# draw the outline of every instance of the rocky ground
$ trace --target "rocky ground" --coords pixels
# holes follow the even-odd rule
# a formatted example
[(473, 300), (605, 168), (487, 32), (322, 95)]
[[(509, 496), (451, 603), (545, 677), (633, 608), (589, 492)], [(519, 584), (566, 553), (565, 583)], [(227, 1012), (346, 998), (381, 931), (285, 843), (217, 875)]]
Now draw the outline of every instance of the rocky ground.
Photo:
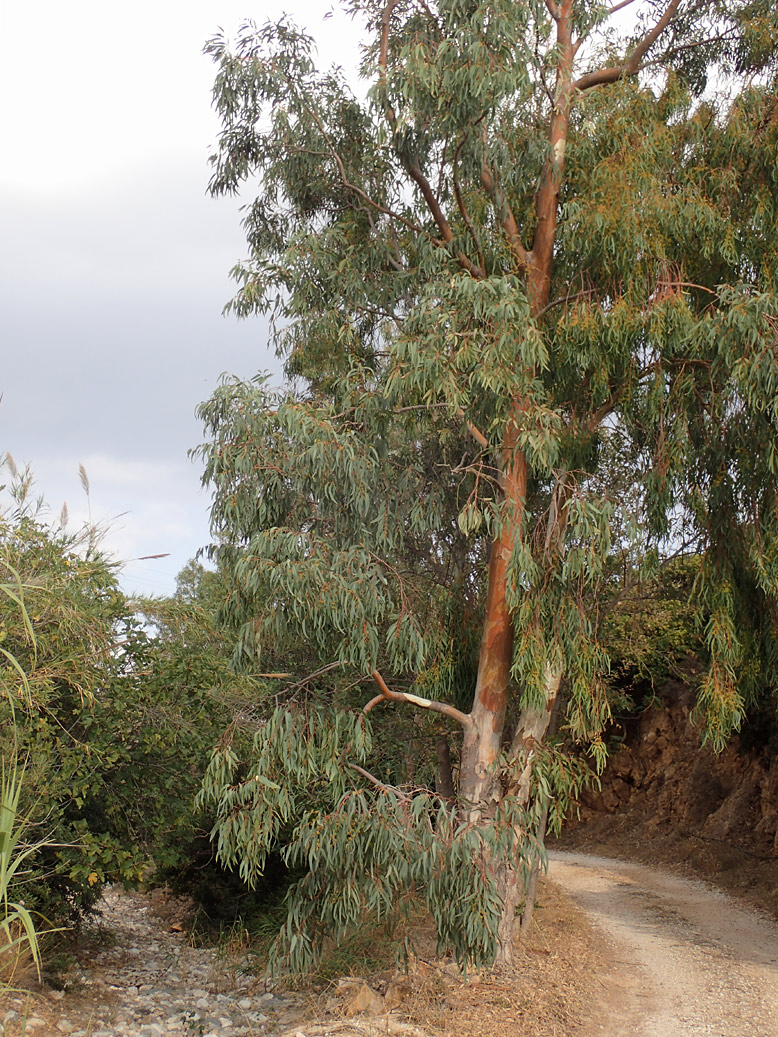
[[(225, 956), (213, 948), (192, 947), (182, 924), (163, 907), (172, 903), (163, 896), (108, 890), (103, 904), (102, 929), (82, 943), (60, 990), (48, 987), (31, 994), (7, 996), (0, 1006), (0, 1033), (5, 1037), (166, 1037), (234, 1037), (377, 1037), (391, 1033), (403, 1037), (745, 1037), (773, 1037), (778, 1031), (778, 927), (705, 885), (647, 868), (592, 856), (554, 853), (550, 880), (542, 883), (535, 928), (528, 941), (517, 946), (517, 966), (462, 979), (452, 961), (419, 957), (408, 976), (390, 969), (364, 977), (349, 976), (306, 992), (271, 989), (245, 972), (241, 955)], [(430, 937), (420, 930), (420, 943)]]
[(289, 1027), (303, 1015), (299, 996), (257, 989), (256, 981), (241, 974), (237, 962), (226, 963), (213, 949), (191, 946), (175, 913), (159, 910), (160, 898), (128, 893), (118, 888), (109, 888), (101, 902), (99, 924), (79, 946), (76, 963), (62, 976), (63, 990), (46, 987), (35, 995), (7, 995), (0, 1016), (3, 1037), (25, 1034), (34, 1037), (68, 1034), (74, 1037), (230, 1037), (263, 1033), (270, 1022), (276, 1029)]
[(102, 903), (100, 929), (78, 944), (75, 962), (63, 976), (64, 990), (46, 986), (29, 994), (7, 995), (0, 1004), (0, 1037), (194, 1037), (326, 1037), (370, 1037), (389, 1034), (411, 1037), (561, 1037), (587, 1034), (591, 984), (599, 984), (610, 959), (599, 937), (580, 911), (551, 884), (544, 884), (531, 940), (517, 948), (517, 967), (463, 979), (453, 962), (435, 958), (433, 932), (422, 927), (415, 935), (422, 955), (414, 964), (411, 974), (398, 973), (390, 960), (384, 970), (364, 976), (346, 976), (304, 991), (269, 990), (254, 976), (245, 974), (241, 955), (226, 956), (214, 948), (192, 947), (167, 898), (109, 888)]

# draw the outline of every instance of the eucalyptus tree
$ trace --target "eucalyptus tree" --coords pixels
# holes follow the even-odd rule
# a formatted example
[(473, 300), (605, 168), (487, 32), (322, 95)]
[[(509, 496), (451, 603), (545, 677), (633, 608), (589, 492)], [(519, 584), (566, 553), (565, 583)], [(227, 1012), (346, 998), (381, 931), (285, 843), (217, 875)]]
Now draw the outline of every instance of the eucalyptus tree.
[[(708, 551), (696, 589), (706, 613), (710, 668), (700, 694), (710, 733), (719, 744), (742, 718), (746, 672), (755, 692), (775, 684), (775, 657), (753, 651), (776, 614), (776, 315), (776, 13), (765, 0), (522, 0), (352, 0), (347, 6), (366, 26), (361, 71), (372, 84), (363, 99), (338, 69), (317, 70), (309, 37), (289, 23), (244, 26), (234, 46), (219, 36), (206, 46), (218, 66), (214, 99), (223, 127), (213, 165), (212, 193), (235, 192), (258, 176), (260, 187), (244, 218), (251, 257), (235, 269), (237, 314), (266, 313), (297, 390), (273, 395), (262, 382), (225, 381), (200, 409), (210, 441), (201, 449), (214, 497), (215, 552), (235, 581), (226, 609), (240, 626), (239, 652), (249, 659), (265, 644), (302, 637), (322, 658), (376, 682), (367, 711), (384, 702), (427, 711), (460, 731), (450, 838), (477, 835), (485, 852), (469, 854), (490, 896), (476, 905), (478, 940), (456, 947), (464, 959), (508, 958), (538, 785), (548, 788), (549, 758), (542, 746), (562, 688), (567, 731), (601, 758), (599, 735), (608, 716), (607, 659), (597, 637), (597, 600), (609, 587), (612, 552), (638, 548), (648, 558), (689, 530)], [(251, 876), (271, 835), (266, 803), (222, 746), (206, 787), (221, 805), (220, 849)], [(368, 771), (364, 721), (345, 739), (305, 736), (348, 769), (346, 745), (361, 746), (326, 815), (347, 843), (366, 827), (342, 822), (359, 776), (398, 810), (414, 804)], [(451, 614), (483, 617), (472, 682)], [(315, 901), (321, 886), (298, 891)], [(373, 890), (389, 881), (372, 872)]]

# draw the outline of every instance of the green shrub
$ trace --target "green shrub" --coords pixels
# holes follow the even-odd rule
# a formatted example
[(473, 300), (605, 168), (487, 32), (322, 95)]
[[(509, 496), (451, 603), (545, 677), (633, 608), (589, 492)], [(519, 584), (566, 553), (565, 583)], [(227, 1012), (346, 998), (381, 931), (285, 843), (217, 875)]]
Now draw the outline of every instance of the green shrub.
[(75, 534), (42, 523), (39, 509), (28, 504), (27, 484), (13, 494), (17, 506), (0, 515), (0, 583), (23, 588), (26, 612), (9, 593), (0, 598), (0, 749), (4, 759), (23, 760), (25, 775), (19, 807), (38, 846), (27, 862), (35, 881), (25, 888), (25, 903), (57, 924), (74, 925), (93, 906), (105, 882), (136, 884), (158, 872), (185, 864), (191, 842), (209, 831), (211, 821), (194, 810), (193, 802), (213, 744), (232, 718), (240, 695), (251, 682), (234, 678), (212, 621), (196, 604), (177, 601), (132, 601), (119, 588), (116, 565), (99, 551), (94, 529)]

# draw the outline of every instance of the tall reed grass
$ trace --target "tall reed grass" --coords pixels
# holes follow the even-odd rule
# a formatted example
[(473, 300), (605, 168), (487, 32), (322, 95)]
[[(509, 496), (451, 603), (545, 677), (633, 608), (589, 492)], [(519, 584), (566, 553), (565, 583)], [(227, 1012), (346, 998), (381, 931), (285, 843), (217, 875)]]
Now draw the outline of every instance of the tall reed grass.
[[(22, 901), (12, 899), (14, 889), (18, 887), (26, 863), (43, 843), (25, 843), (26, 818), (20, 816), (20, 800), (23, 784), (24, 766), (20, 764), (17, 751), (14, 700), (20, 693), (27, 698), (30, 694), (28, 675), (11, 652), (0, 645), (0, 663), (4, 663), (0, 676), (0, 697), (6, 696), (10, 707), (11, 731), (0, 759), (0, 992), (10, 987), (20, 970), (32, 961), (40, 979), (41, 957), (38, 930), (31, 914)], [(5, 558), (0, 561), (3, 571), (0, 581), (0, 595), (14, 607), (18, 608), (35, 656), (35, 634), (24, 600), (24, 586), (19, 574)]]

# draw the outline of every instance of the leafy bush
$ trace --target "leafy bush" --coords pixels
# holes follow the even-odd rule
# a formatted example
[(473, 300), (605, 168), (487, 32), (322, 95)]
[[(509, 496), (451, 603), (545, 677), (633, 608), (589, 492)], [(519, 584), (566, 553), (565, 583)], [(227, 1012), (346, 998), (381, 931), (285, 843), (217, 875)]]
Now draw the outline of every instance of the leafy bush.
[(181, 601), (132, 601), (119, 590), (116, 565), (99, 552), (94, 529), (77, 534), (43, 524), (23, 485), (16, 493), (17, 507), (0, 515), (0, 581), (10, 584), (15, 573), (24, 593), (26, 614), (8, 594), (0, 602), (0, 749), (7, 760), (17, 753), (26, 770), (19, 808), (39, 846), (27, 861), (35, 879), (25, 891), (25, 903), (57, 924), (74, 924), (94, 904), (105, 881), (131, 884), (186, 862), (189, 844), (211, 826), (193, 810), (193, 800), (215, 740), (233, 716), (240, 691), (252, 683), (233, 677), (214, 627), (202, 609)]
[(0, 993), (13, 982), (27, 952), (40, 975), (40, 952), (37, 928), (31, 913), (23, 902), (11, 899), (23, 873), (21, 869), (36, 848), (21, 842), (24, 831), (24, 820), (19, 818), (19, 805), (23, 776), (14, 757), (7, 762), (4, 756), (0, 762)]
[(651, 695), (668, 680), (686, 677), (698, 670), (705, 653), (697, 617), (697, 610), (693, 597), (694, 582), (699, 571), (700, 559), (695, 555), (678, 559), (660, 569), (653, 578), (620, 593), (602, 625), (603, 646), (609, 655), (614, 684), (637, 700), (647, 693)]

